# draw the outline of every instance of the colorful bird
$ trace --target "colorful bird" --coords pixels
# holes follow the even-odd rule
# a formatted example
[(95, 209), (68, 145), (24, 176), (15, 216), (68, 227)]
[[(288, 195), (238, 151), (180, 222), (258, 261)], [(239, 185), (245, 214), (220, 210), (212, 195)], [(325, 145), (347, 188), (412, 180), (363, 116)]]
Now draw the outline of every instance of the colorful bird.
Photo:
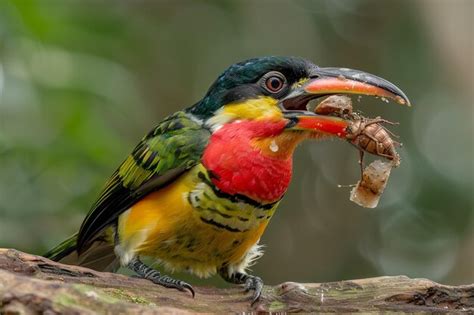
[(368, 73), (344, 68), (321, 68), (302, 58), (273, 56), (252, 59), (232, 65), (214, 82), (204, 97), (194, 105), (165, 119), (149, 132), (113, 174), (82, 224), (80, 231), (45, 255), (50, 259), (103, 271), (116, 271), (120, 266), (127, 267), (142, 277), (163, 286), (193, 293), (193, 288), (187, 283), (162, 274), (141, 261), (141, 257), (151, 257), (171, 271), (186, 271), (201, 277), (207, 277), (217, 273), (228, 282), (245, 285), (246, 290), (253, 290), (253, 303), (259, 298), (264, 284), (260, 278), (246, 273), (246, 268), (262, 255), (259, 240), (288, 188), (292, 175), (292, 156), (297, 144), (308, 138), (345, 137), (348, 122), (341, 118), (317, 115), (307, 110), (307, 105), (310, 100), (333, 94), (360, 94), (392, 98), (402, 104), (410, 104), (405, 94), (392, 83)]

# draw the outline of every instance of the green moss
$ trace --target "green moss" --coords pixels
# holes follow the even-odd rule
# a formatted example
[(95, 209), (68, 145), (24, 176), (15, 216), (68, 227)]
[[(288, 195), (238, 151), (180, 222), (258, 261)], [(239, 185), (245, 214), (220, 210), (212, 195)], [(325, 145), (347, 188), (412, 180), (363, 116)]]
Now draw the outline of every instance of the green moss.
[(280, 301), (273, 301), (269, 306), (269, 312), (274, 312), (282, 310), (286, 308), (286, 304)]
[[(151, 306), (155, 306), (157, 305), (141, 297), (132, 295), (121, 289), (103, 289), (83, 284), (73, 284), (71, 287), (75, 289), (75, 292), (61, 292), (55, 296), (54, 301), (55, 305), (57, 305), (58, 309), (71, 308), (90, 311), (92, 309), (96, 312), (100, 312), (107, 308), (106, 304), (125, 303), (130, 303)], [(88, 296), (88, 299), (83, 298)]]
[(81, 301), (75, 296), (69, 293), (60, 293), (56, 295), (53, 301), (55, 305), (59, 310), (66, 309), (74, 309), (79, 310), (90, 311), (90, 309), (85, 306), (83, 302), (84, 301)]
[(72, 306), (76, 307), (77, 305), (77, 299), (69, 294), (59, 294), (55, 297), (54, 302), (57, 304), (64, 306)]
[(139, 304), (151, 306), (154, 306), (155, 304), (142, 297), (133, 295), (128, 293), (121, 289), (116, 289), (112, 290), (107, 292), (107, 293), (112, 296), (122, 301), (125, 301), (130, 302), (135, 304)]
[(115, 298), (117, 297), (112, 296), (103, 290), (92, 286), (81, 284), (75, 284), (74, 283), (73, 288), (80, 292), (82, 294), (97, 301), (105, 303), (112, 304), (119, 302), (120, 302), (120, 299)]

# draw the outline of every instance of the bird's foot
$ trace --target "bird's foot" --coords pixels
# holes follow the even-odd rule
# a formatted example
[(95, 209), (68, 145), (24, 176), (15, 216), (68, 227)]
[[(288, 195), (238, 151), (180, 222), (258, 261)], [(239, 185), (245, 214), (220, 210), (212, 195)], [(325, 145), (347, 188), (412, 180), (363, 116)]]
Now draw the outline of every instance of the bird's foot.
[(168, 288), (174, 288), (178, 290), (183, 292), (187, 290), (192, 294), (192, 295), (194, 299), (195, 293), (195, 292), (192, 286), (184, 281), (172, 278), (166, 275), (161, 275), (158, 271), (156, 275), (153, 275), (146, 278), (156, 284), (158, 284)]
[(130, 269), (137, 273), (138, 277), (149, 280), (156, 284), (169, 288), (173, 288), (183, 292), (187, 290), (191, 293), (194, 299), (195, 293), (193, 287), (189, 284), (183, 281), (172, 278), (166, 275), (163, 275), (158, 271), (148, 266), (142, 262), (136, 257), (131, 260), (128, 265)]
[(248, 278), (246, 279), (244, 289), (245, 287), (245, 292), (250, 292), (248, 291), (254, 290), (254, 293), (252, 299), (251, 305), (255, 304), (259, 299), (261, 295), (263, 287), (264, 284), (262, 279), (260, 277), (256, 276), (248, 275)]
[(244, 284), (245, 292), (254, 291), (252, 299), (251, 305), (254, 305), (259, 299), (261, 295), (263, 287), (263, 282), (261, 278), (257, 276), (249, 275), (245, 273), (241, 272), (229, 272), (228, 266), (224, 266), (218, 271), (222, 278), (226, 281), (230, 283), (237, 284)]

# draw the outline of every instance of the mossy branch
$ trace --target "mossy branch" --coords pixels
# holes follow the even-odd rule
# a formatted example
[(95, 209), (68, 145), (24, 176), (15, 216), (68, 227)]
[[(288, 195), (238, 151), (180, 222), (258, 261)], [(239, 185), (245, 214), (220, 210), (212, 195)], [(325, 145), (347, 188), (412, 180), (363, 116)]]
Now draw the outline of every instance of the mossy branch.
[(41, 257), (24, 253), (11, 249), (0, 249), (0, 314), (159, 314), (163, 313), (186, 314), (197, 312), (216, 313), (268, 311), (281, 312), (375, 312), (385, 311), (439, 313), (448, 312), (474, 312), (474, 285), (456, 286), (441, 285), (425, 279), (411, 279), (404, 276), (374, 278), (317, 284), (313, 283), (303, 284), (289, 282), (274, 286), (265, 286), (262, 299), (253, 306), (250, 305), (250, 295), (243, 292), (242, 288), (221, 289), (208, 287), (196, 287), (196, 297), (174, 290), (165, 289), (146, 280), (129, 277), (123, 275), (98, 272), (80, 267), (60, 264)]

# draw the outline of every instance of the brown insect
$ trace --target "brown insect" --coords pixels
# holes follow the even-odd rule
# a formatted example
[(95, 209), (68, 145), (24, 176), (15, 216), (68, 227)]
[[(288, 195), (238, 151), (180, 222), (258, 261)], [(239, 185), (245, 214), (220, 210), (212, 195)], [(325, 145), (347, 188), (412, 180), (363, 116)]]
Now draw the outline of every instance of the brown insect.
[(320, 103), (315, 109), (315, 113), (319, 115), (330, 115), (339, 117), (344, 118), (351, 118), (354, 116), (353, 113), (352, 101), (349, 97), (342, 95), (335, 95), (327, 98)]
[[(399, 123), (394, 123), (379, 117), (372, 119), (353, 112), (352, 101), (348, 96), (336, 95), (327, 98), (314, 108), (315, 113), (321, 115), (326, 115), (339, 117), (349, 121), (349, 125), (346, 129), (346, 139), (359, 150), (360, 157), (359, 161), (361, 173), (361, 179), (354, 185), (346, 185), (346, 187), (354, 187), (351, 192), (350, 200), (364, 207), (372, 208), (376, 207), (387, 183), (390, 174), (391, 168), (399, 166), (400, 162), (400, 158), (395, 148), (402, 145), (400, 143), (392, 139), (392, 137), (399, 138), (383, 126), (383, 124), (395, 125)], [(379, 160), (373, 161), (369, 166), (364, 169), (363, 159), (366, 152), (383, 157), (391, 161), (391, 163), (383, 162)], [(344, 185), (339, 185), (339, 187), (344, 187)]]
[(400, 159), (395, 147), (402, 145), (398, 142), (393, 140), (391, 136), (398, 137), (384, 127), (380, 124), (386, 124), (395, 125), (397, 124), (381, 118), (370, 119), (362, 117), (354, 120), (347, 128), (347, 140), (360, 150), (360, 163), (362, 168), (364, 152), (368, 152), (372, 154), (384, 157), (392, 161), (394, 166), (398, 166), (400, 162)]
[(363, 157), (365, 152), (384, 157), (392, 161), (394, 166), (398, 166), (400, 162), (399, 156), (395, 149), (396, 146), (401, 146), (400, 143), (392, 139), (392, 136), (399, 138), (381, 125), (388, 124), (394, 125), (398, 124), (378, 117), (374, 119), (366, 118), (353, 112), (352, 102), (349, 97), (341, 95), (335, 95), (327, 98), (315, 108), (315, 113), (322, 115), (330, 115), (340, 117), (345, 119), (352, 120), (351, 124), (347, 128), (347, 140), (352, 144), (359, 149), (361, 169), (363, 168)]

